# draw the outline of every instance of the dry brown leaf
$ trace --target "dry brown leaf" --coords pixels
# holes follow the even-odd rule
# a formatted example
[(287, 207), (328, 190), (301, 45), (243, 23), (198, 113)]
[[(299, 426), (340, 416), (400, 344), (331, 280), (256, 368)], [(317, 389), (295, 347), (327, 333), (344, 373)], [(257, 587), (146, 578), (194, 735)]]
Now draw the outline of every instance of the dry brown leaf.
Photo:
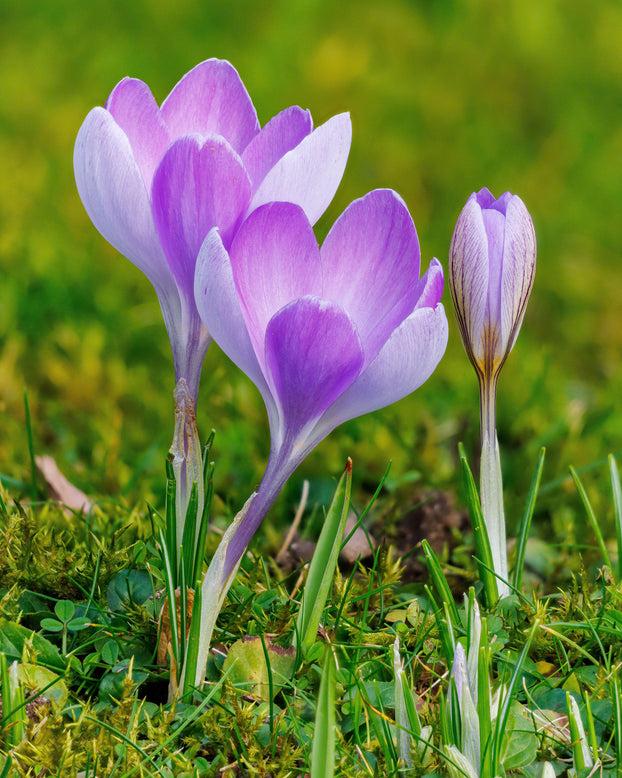
[(42, 456), (36, 456), (35, 460), (38, 471), (45, 481), (50, 498), (61, 503), (71, 510), (88, 512), (92, 509), (92, 504), (87, 496), (79, 489), (71, 483), (68, 480), (59, 469), (53, 457), (47, 455)]

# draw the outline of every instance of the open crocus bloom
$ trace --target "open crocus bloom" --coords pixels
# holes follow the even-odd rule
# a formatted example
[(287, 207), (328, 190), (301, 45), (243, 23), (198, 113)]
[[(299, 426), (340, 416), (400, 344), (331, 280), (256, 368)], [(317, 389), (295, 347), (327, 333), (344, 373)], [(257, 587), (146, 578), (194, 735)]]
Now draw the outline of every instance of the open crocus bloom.
[(196, 304), (205, 325), (224, 352), (251, 378), (261, 392), (268, 410), (272, 441), (270, 459), (260, 488), (228, 550), (225, 578), (237, 562), (287, 478), (315, 445), (340, 423), (385, 406), (410, 394), (430, 376), (446, 349), (448, 328), (442, 303), (443, 273), (436, 259), (420, 279), (420, 252), (415, 226), (401, 197), (389, 190), (376, 190), (351, 204), (333, 226), (320, 250), (304, 210), (290, 203), (270, 203), (259, 208), (244, 222), (228, 249), (217, 229), (211, 230), (199, 253), (195, 286)]
[(204, 238), (216, 226), (226, 248), (245, 218), (261, 204), (275, 200), (290, 201), (301, 206), (313, 224), (331, 201), (343, 174), (351, 140), (351, 126), (347, 113), (336, 116), (314, 131), (310, 113), (294, 106), (283, 111), (261, 129), (251, 99), (232, 64), (211, 58), (187, 72), (159, 108), (145, 82), (125, 77), (114, 89), (104, 106), (91, 109), (78, 134), (73, 158), (78, 191), (92, 222), (107, 240), (144, 272), (156, 289), (173, 350), (177, 382), (185, 380), (192, 401), (196, 403), (201, 368), (210, 340), (195, 309), (193, 289), (196, 258)]
[(203, 496), (202, 463), (195, 414), (201, 368), (211, 339), (209, 331), (203, 326), (194, 302), (194, 276), (198, 252), (208, 232), (216, 226), (226, 248), (245, 219), (262, 204), (276, 200), (298, 203), (313, 224), (319, 218), (332, 199), (344, 171), (351, 140), (351, 126), (348, 114), (337, 115), (314, 131), (310, 113), (294, 106), (282, 111), (261, 129), (250, 97), (235, 70), (229, 62), (212, 59), (201, 63), (184, 76), (159, 108), (146, 84), (136, 79), (124, 78), (114, 89), (104, 106), (91, 109), (78, 133), (74, 155), (75, 176), (80, 197), (94, 225), (107, 240), (147, 275), (157, 293), (173, 352), (176, 378), (175, 401), (175, 432), (171, 451), (177, 486), (177, 544), (181, 543), (187, 506), (193, 483), (198, 484), (198, 516), (202, 514)]

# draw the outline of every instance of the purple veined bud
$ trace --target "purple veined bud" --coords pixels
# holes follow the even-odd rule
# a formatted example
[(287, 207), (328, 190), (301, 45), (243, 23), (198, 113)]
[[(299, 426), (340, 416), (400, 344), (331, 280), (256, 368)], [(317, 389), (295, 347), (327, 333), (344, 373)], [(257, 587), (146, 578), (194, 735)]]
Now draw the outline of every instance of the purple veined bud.
[(536, 260), (536, 241), (533, 223), (522, 200), (508, 192), (496, 200), (486, 188), (470, 196), (458, 219), (451, 243), (449, 262), (449, 287), (463, 344), (478, 376), (480, 395), (481, 432), (480, 499), (500, 595), (509, 595), (507, 553), (500, 458), (496, 430), (496, 390), (499, 373), (515, 343), (534, 281)]
[(449, 263), (449, 286), (464, 347), (480, 378), (495, 379), (514, 345), (521, 325), (535, 276), (536, 256), (536, 241), (534, 227), (528, 211), (520, 198), (507, 192), (497, 199), (485, 188), (470, 196), (458, 219), (451, 243)]

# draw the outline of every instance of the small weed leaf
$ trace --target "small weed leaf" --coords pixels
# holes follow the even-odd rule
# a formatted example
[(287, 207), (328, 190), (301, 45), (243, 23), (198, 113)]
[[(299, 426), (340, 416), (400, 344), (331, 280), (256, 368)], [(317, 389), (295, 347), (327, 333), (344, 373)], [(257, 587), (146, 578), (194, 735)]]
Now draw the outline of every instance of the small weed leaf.
[(108, 587), (107, 594), (107, 602), (111, 610), (116, 611), (122, 610), (125, 605), (134, 604), (143, 605), (153, 594), (153, 588), (151, 578), (148, 572), (144, 570), (122, 570), (113, 577)]
[(72, 619), (75, 613), (75, 606), (73, 602), (68, 600), (60, 600), (55, 604), (54, 610), (57, 617), (62, 623), (67, 623)]

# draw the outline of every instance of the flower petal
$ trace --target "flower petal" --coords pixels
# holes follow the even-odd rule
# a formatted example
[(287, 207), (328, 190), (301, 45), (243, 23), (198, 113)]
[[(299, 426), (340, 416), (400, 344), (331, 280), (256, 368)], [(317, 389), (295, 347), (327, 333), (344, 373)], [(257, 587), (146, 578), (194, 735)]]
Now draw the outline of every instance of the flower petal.
[(230, 250), (231, 262), (242, 311), (260, 364), (265, 364), (265, 335), (268, 323), (275, 313), (293, 300), (306, 295), (320, 295), (322, 288), (322, 274), (319, 249), (312, 229), (303, 211), (297, 206), (290, 203), (270, 203), (253, 212), (238, 231)]
[(240, 160), (228, 143), (218, 136), (210, 136), (204, 139), (195, 135), (181, 137), (171, 144), (154, 175), (152, 190), (152, 207), (156, 228), (170, 267), (178, 285), (189, 297), (193, 297), (195, 265), (199, 250), (207, 234), (213, 227), (218, 226), (225, 246), (230, 239), (245, 209), (250, 193), (250, 183)]
[(276, 314), (269, 323), (266, 333), (266, 364), (283, 423), (283, 436), (298, 437), (311, 424), (349, 387), (359, 374), (363, 360), (360, 342), (353, 323), (345, 311), (338, 304), (308, 296), (292, 302)]
[(297, 106), (293, 106), (284, 110), (270, 120), (259, 133), (252, 140), (242, 154), (242, 159), (250, 178), (255, 191), (272, 167), (289, 151), (296, 147), (302, 140), (312, 132), (313, 124), (310, 112), (302, 109)]
[(525, 205), (519, 197), (513, 195), (507, 206), (501, 284), (501, 325), (502, 343), (508, 343), (507, 352), (512, 349), (520, 328), (533, 283), (536, 265), (536, 238), (533, 223)]
[(255, 354), (240, 307), (232, 271), (231, 262), (219, 236), (217, 228), (213, 228), (209, 233), (200, 249), (197, 260), (194, 287), (196, 307), (206, 328), (214, 340), (225, 354), (255, 383), (262, 395), (266, 404), (271, 423), (275, 417), (275, 406)]
[[(468, 200), (459, 217), (454, 231), (450, 248), (449, 265), (449, 285), (462, 339), (468, 354), (478, 363), (481, 356), (479, 346), (483, 331), (487, 307), (489, 270), (488, 251), (488, 242), (481, 210), (477, 200), (477, 195), (473, 193)], [(479, 350), (476, 355), (474, 349)]]
[(375, 359), (350, 387), (339, 397), (317, 425), (312, 437), (321, 439), (337, 426), (345, 421), (387, 406), (407, 396), (424, 383), (431, 375), (445, 351), (448, 338), (448, 325), (443, 305), (439, 302), (435, 308), (422, 308), (413, 312), (392, 334)]
[(482, 218), (488, 242), (488, 296), (485, 320), (494, 324), (500, 322), (502, 302), (501, 297), (501, 278), (503, 266), (503, 250), (505, 238), (506, 219), (502, 213), (495, 209), (482, 209)]
[(170, 141), (167, 129), (160, 115), (160, 110), (147, 84), (137, 79), (125, 78), (113, 90), (106, 103), (106, 108), (127, 136), (135, 159), (140, 169), (147, 191), (150, 191), (153, 174)]
[(413, 311), (418, 295), (415, 279), (419, 278), (420, 264), (419, 243), (413, 221), (402, 199), (391, 189), (373, 191), (350, 204), (331, 229), (321, 249), (322, 266), (324, 277), (323, 297), (340, 301), (356, 324), (364, 349), (366, 366), (373, 360), (393, 330)]
[(74, 151), (74, 167), (77, 187), (80, 197), (91, 220), (103, 237), (140, 269), (157, 289), (168, 290), (174, 283), (155, 229), (147, 190), (127, 137), (107, 110), (98, 106), (90, 112), (79, 130)]
[(251, 140), (259, 132), (259, 124), (255, 110), (249, 95), (236, 70), (227, 60), (210, 59), (199, 64), (186, 74), (173, 89), (162, 105), (161, 113), (172, 138), (187, 134), (197, 133), (203, 136), (210, 134), (218, 134), (225, 138), (237, 152), (241, 153)]
[(324, 212), (331, 201), (341, 180), (344, 171), (351, 142), (351, 124), (349, 114), (344, 113), (333, 117), (315, 130), (281, 158), (268, 173), (255, 193), (249, 206), (248, 214), (265, 203), (276, 201), (286, 201), (301, 205), (312, 225), (316, 222)]
[(415, 310), (420, 308), (429, 307), (434, 308), (440, 300), (442, 296), (444, 285), (444, 273), (441, 263), (435, 258), (433, 258), (427, 271), (419, 280), (416, 286), (417, 301), (415, 306)]

